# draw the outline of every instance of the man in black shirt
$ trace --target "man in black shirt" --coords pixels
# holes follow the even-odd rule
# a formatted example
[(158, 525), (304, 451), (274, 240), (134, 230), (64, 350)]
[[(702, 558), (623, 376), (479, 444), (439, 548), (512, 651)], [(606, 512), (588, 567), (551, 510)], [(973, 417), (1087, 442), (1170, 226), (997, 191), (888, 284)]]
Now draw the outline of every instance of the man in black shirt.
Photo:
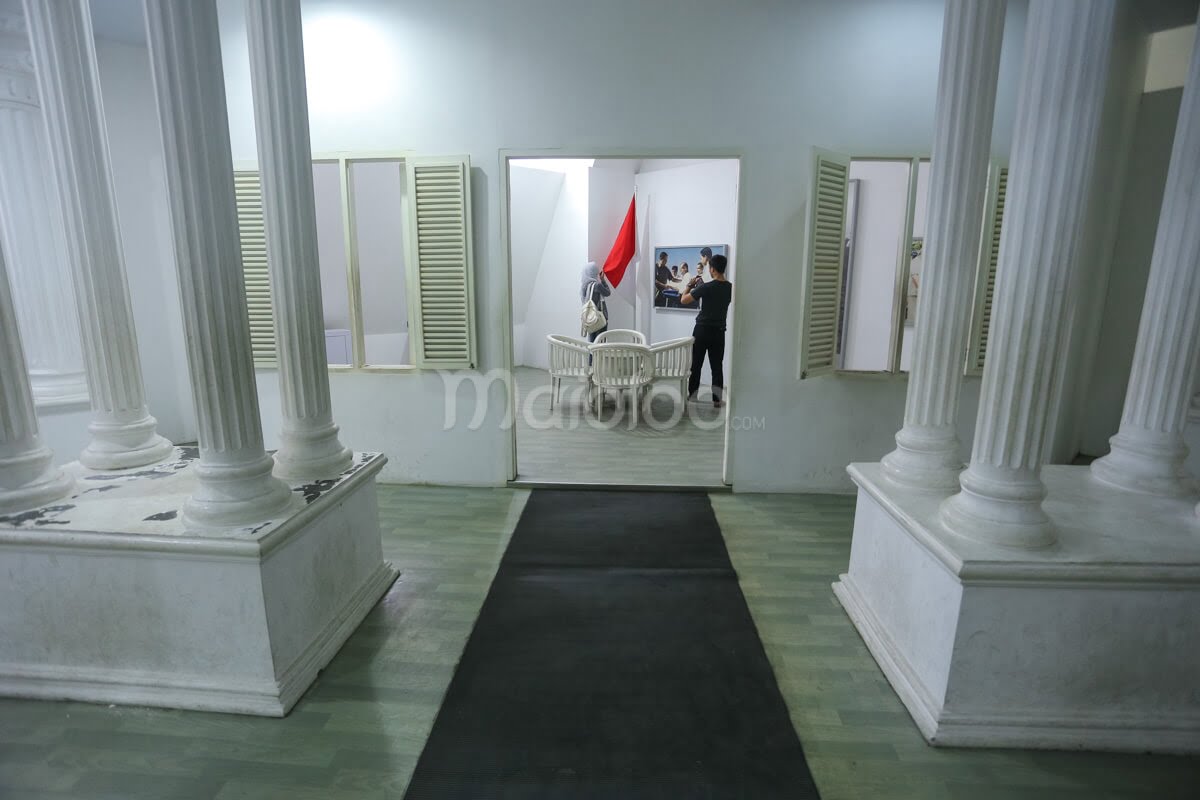
[(713, 382), (713, 400), (716, 407), (722, 407), (723, 363), (727, 312), (732, 299), (733, 283), (725, 278), (727, 259), (723, 254), (711, 257), (709, 265), (713, 279), (690, 289), (681, 299), (681, 304), (690, 305), (699, 300), (701, 304), (694, 328), (693, 356), (689, 381), (689, 398), (693, 397), (699, 388), (704, 359), (707, 353)]
[(665, 291), (669, 289), (672, 278), (671, 270), (667, 264), (668, 256), (667, 252), (660, 252), (658, 262), (655, 269), (655, 287), (654, 306), (659, 307), (666, 307), (668, 303)]

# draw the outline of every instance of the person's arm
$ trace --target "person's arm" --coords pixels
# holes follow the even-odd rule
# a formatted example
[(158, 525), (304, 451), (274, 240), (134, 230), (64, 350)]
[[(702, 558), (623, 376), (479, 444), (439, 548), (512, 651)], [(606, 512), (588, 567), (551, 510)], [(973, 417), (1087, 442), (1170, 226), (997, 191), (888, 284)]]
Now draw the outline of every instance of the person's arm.
[(612, 289), (608, 283), (605, 274), (602, 270), (600, 273), (600, 279), (596, 284), (598, 293), (603, 297), (607, 297), (611, 295)]
[(703, 296), (705, 288), (705, 286), (701, 285), (684, 293), (680, 299), (681, 304), (690, 305)]

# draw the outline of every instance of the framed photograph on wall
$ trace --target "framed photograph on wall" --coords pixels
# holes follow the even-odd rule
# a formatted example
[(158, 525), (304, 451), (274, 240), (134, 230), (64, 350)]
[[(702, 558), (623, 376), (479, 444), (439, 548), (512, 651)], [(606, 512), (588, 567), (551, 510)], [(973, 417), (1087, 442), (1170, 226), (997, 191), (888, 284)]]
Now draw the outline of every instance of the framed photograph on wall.
[(656, 309), (672, 309), (684, 311), (695, 311), (697, 306), (682, 306), (679, 298), (699, 281), (708, 282), (713, 278), (707, 266), (710, 258), (716, 255), (728, 256), (728, 245), (710, 245), (666, 246), (654, 248), (654, 267), (651, 277), (654, 283), (653, 304)]

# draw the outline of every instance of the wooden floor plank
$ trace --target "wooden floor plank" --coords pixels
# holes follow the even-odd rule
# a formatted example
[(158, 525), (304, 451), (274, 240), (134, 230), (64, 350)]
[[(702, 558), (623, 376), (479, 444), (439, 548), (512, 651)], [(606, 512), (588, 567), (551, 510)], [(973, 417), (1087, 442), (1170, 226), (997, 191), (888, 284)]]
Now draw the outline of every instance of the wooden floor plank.
[[(75, 798), (181, 798), (325, 800), (401, 798), (527, 492), (500, 489), (379, 487), (385, 555), (403, 571), (401, 577), (287, 719), (275, 719), (178, 711), (0, 699), (0, 797), (27, 800)], [(936, 749), (927, 746), (832, 595), (830, 584), (847, 566), (854, 501), (836, 496), (714, 494), (711, 499), (749, 605), (824, 800), (960, 800), (1048, 798), (1192, 800), (1200, 783), (1200, 759), (1083, 753)]]

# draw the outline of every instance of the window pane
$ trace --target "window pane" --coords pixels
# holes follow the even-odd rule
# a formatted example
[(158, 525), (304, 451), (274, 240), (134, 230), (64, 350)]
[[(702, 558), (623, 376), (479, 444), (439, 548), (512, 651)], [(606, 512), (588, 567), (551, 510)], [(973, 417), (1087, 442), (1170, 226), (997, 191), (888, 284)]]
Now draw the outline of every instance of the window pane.
[(353, 234), (355, 239), (361, 296), (365, 363), (369, 365), (410, 365), (407, 285), (405, 267), (404, 222), (407, 202), (406, 177), (403, 161), (353, 161), (350, 165), (352, 205), (354, 211)]
[(929, 160), (921, 160), (918, 164), (914, 213), (912, 247), (910, 252), (909, 277), (906, 288), (904, 323), (902, 331), (900, 371), (908, 371), (910, 367), (917, 309), (917, 303), (923, 266), (925, 239), (928, 215), (930, 164)]
[(347, 365), (352, 363), (351, 330), (341, 189), (339, 164), (335, 162), (318, 162), (313, 164), (313, 178), (315, 198), (318, 253), (320, 269), (327, 360), (329, 364)]
[(846, 230), (854, 235), (848, 241), (849, 255), (845, 276), (846, 316), (844, 321), (841, 370), (885, 371), (890, 369), (889, 357), (895, 304), (897, 271), (902, 251), (906, 250), (905, 232), (911, 163), (907, 161), (871, 160), (853, 160), (850, 169), (850, 179), (856, 182), (856, 217)]

